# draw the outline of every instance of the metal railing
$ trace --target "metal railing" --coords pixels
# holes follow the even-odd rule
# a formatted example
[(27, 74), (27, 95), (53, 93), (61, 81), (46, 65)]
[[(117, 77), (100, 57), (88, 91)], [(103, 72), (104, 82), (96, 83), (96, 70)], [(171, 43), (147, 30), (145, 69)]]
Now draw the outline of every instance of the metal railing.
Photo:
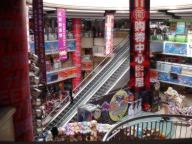
[(108, 141), (125, 140), (154, 139), (161, 139), (159, 140), (165, 139), (169, 139), (192, 138), (192, 123), (188, 120), (191, 119), (192, 121), (192, 116), (182, 115), (175, 115), (161, 114), (157, 114), (155, 115), (149, 115), (137, 117), (130, 119), (127, 120), (120, 123), (115, 126), (104, 136), (103, 141)]

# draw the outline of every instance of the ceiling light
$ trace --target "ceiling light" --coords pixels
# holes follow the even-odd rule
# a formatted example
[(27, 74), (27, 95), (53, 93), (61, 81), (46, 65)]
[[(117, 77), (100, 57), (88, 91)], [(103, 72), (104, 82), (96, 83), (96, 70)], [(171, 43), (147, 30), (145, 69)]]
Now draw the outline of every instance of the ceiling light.
[(99, 11), (93, 10), (82, 10), (70, 9), (65, 10), (68, 12), (76, 12), (89, 13), (105, 13), (105, 11), (101, 11), (97, 10)]
[(177, 10), (169, 10), (168, 12), (172, 13), (183, 12), (192, 12), (192, 9), (179, 9)]

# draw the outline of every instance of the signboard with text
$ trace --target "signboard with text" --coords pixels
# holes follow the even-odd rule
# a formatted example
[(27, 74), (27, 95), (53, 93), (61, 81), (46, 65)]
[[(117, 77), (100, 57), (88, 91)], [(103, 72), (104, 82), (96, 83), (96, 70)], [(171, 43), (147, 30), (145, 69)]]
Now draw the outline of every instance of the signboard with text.
[(111, 53), (113, 49), (113, 34), (114, 20), (114, 14), (112, 13), (106, 13), (105, 20), (105, 54), (107, 55)]
[(149, 28), (149, 9), (150, 5), (149, 0), (131, 0), (130, 3), (130, 17), (131, 21), (130, 36), (130, 44), (131, 64), (131, 76), (129, 84), (129, 87), (135, 89), (135, 93), (139, 93), (144, 89), (146, 90), (150, 88), (150, 70), (149, 55), (150, 57), (149, 48), (149, 33), (150, 35)]
[(66, 38), (66, 13), (64, 9), (57, 9), (57, 15), (58, 31), (58, 46), (59, 56), (61, 61), (65, 61), (67, 58), (67, 53)]
[(44, 28), (43, 11), (43, 0), (34, 0), (33, 3), (33, 11), (34, 27), (34, 36), (35, 50), (35, 54), (37, 54), (39, 58), (39, 62), (40, 72), (39, 76), (40, 78), (40, 82), (45, 84), (46, 82), (46, 72), (45, 55), (44, 34)]

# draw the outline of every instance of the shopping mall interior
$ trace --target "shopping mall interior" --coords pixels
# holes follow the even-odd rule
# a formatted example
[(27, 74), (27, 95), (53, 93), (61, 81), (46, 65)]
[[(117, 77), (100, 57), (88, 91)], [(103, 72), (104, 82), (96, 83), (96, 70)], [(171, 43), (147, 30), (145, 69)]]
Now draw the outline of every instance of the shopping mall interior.
[(0, 142), (66, 142), (64, 143), (89, 141), (106, 142), (122, 141), (129, 142), (157, 140), (172, 143), (176, 140), (187, 143), (192, 141), (192, 0), (120, 0), (116, 1), (104, 0), (0, 0), (0, 7), (0, 122)]

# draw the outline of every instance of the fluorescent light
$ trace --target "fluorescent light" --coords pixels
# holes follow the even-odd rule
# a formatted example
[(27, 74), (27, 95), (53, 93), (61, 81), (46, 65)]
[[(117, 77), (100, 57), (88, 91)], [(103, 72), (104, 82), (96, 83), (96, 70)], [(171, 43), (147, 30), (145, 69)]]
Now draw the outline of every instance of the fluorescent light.
[(176, 16), (189, 16), (190, 17), (191, 16), (192, 18), (192, 13), (190, 14), (188, 14), (184, 13), (186, 14), (176, 14)]
[(169, 10), (168, 12), (172, 13), (183, 12), (192, 12), (192, 9), (179, 9), (177, 10)]
[(89, 13), (105, 13), (105, 11), (101, 11), (97, 10), (99, 11), (93, 10), (81, 10), (71, 9), (67, 9), (67, 12), (76, 12)]
[(157, 11), (150, 11), (150, 13), (160, 13)]
[(119, 10), (115, 12), (118, 13), (122, 13), (125, 14), (130, 12), (128, 11), (122, 10)]

